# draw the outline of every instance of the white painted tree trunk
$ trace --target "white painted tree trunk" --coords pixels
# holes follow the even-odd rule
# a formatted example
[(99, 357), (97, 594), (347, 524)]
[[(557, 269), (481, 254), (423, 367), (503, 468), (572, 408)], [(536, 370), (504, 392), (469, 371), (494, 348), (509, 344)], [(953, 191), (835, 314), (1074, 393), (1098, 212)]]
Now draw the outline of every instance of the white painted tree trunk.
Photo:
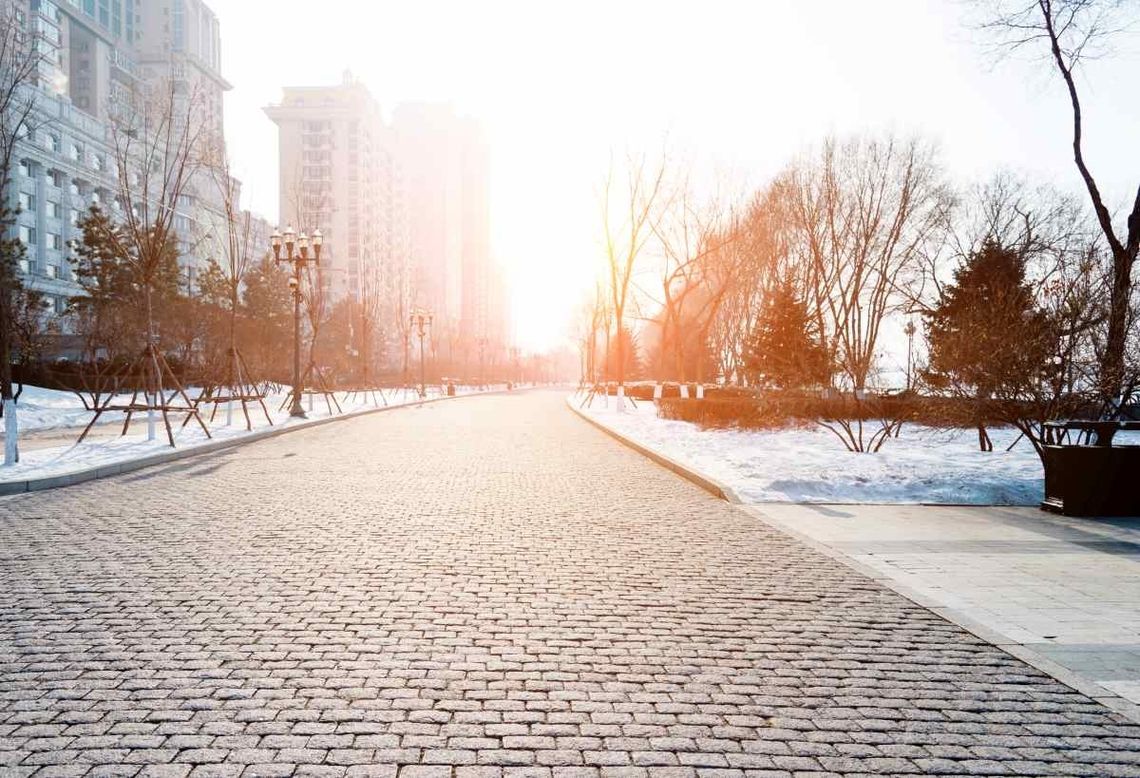
[(156, 429), (156, 413), (154, 407), (155, 403), (155, 399), (154, 395), (150, 393), (146, 393), (148, 409), (147, 410), (147, 440), (152, 441), (156, 439), (157, 432)]
[(233, 401), (231, 400), (227, 402), (226, 421), (226, 426), (232, 426), (233, 420)]
[(619, 385), (617, 388), (616, 403), (616, 410), (619, 412), (626, 412), (625, 403), (624, 386)]
[(654, 392), (653, 396), (654, 400), (662, 399), (663, 395), (663, 385), (657, 382), (654, 386)]
[(704, 388), (703, 384), (696, 384), (696, 399), (701, 400), (699, 399), (704, 399)]
[(679, 385), (680, 394), (681, 399), (689, 399), (689, 388), (687, 384), (683, 383)]
[(3, 401), (3, 409), (5, 432), (5, 451), (4, 466), (13, 466), (19, 462), (18, 439), (18, 430), (17, 409), (15, 399), (8, 398)]

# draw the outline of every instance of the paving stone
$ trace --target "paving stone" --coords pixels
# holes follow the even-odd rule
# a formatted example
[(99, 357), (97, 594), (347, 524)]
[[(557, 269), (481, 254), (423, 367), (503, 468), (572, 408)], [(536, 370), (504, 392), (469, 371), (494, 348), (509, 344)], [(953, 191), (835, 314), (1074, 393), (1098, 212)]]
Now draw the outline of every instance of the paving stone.
[(1140, 727), (911, 602), (624, 448), (572, 415), (552, 393), (469, 399), (361, 418), (113, 479), (0, 501), (0, 778), (46, 775), (280, 778), (560, 778), (903, 774), (968, 774), (1140, 776)]

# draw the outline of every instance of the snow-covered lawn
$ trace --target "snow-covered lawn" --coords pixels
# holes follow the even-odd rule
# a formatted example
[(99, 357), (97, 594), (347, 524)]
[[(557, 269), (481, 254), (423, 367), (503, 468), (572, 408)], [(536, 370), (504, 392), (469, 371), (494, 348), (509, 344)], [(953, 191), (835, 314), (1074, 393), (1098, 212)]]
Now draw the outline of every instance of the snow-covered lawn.
[[(147, 425), (145, 414), (135, 414), (127, 436), (90, 438), (81, 444), (71, 444), (32, 450), (22, 449), (19, 464), (0, 468), (0, 483), (68, 475), (95, 468), (111, 466), (172, 451), (159, 415), (157, 426), (157, 440), (146, 441)], [(26, 386), (19, 402), (18, 418), (21, 432), (65, 428), (85, 425), (91, 417), (74, 394)], [(228, 440), (248, 435), (239, 406), (235, 406), (232, 425), (226, 426), (226, 407), (221, 406), (209, 427), (212, 439), (208, 439), (195, 421), (180, 429), (185, 414), (170, 414), (178, 450), (194, 449), (220, 440)], [(350, 398), (347, 392), (338, 392), (337, 397), (345, 415), (357, 414), (382, 406), (378, 398), (361, 394)], [(267, 396), (265, 402), (275, 427), (303, 425), (306, 421), (289, 418), (287, 410), (279, 410), (285, 394)], [(420, 400), (415, 392), (387, 389), (385, 395), (388, 405), (413, 405)], [(309, 420), (328, 418), (330, 414), (323, 398), (317, 395), (310, 406), (306, 397), (305, 406)], [(259, 406), (250, 404), (250, 415), (254, 433), (271, 428)], [(428, 399), (442, 397), (442, 390), (437, 386), (427, 388)], [(480, 391), (472, 387), (457, 387), (457, 393), (463, 395)], [(107, 413), (104, 417), (107, 421), (122, 421), (123, 415)], [(210, 408), (203, 405), (203, 418), (208, 420)], [(488, 389), (501, 389), (506, 387), (493, 386)]]
[[(79, 399), (74, 393), (26, 385), (18, 398), (18, 417), (20, 432), (39, 431), (86, 425), (90, 419), (92, 414), (84, 409)], [(100, 420), (100, 424), (122, 421), (123, 414), (107, 412)], [(129, 395), (123, 399), (129, 399)]]
[[(730, 487), (746, 502), (928, 503), (992, 505), (1036, 505), (1043, 496), (1042, 464), (1027, 441), (1021, 440), (1011, 452), (1004, 451), (1019, 435), (1009, 428), (991, 429), (995, 452), (979, 452), (974, 430), (950, 431), (905, 424), (899, 438), (889, 440), (878, 454), (851, 454), (832, 433), (821, 428), (763, 431), (700, 428), (692, 423), (658, 418), (653, 402), (638, 401), (636, 410), (618, 413), (612, 396), (607, 408), (599, 396), (585, 412), (599, 422), (641, 444)], [(582, 397), (570, 397), (567, 401), (579, 406)]]

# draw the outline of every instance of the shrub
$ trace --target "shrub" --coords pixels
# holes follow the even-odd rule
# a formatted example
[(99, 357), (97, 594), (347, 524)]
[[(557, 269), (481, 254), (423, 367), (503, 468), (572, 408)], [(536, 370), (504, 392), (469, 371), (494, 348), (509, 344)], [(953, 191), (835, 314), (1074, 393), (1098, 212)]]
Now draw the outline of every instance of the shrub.
[(762, 398), (753, 396), (721, 397), (706, 396), (704, 400), (673, 398), (662, 399), (657, 403), (658, 415), (662, 418), (692, 422), (703, 428), (740, 427), (750, 429), (776, 429), (800, 425), (805, 420), (792, 414), (771, 398)]

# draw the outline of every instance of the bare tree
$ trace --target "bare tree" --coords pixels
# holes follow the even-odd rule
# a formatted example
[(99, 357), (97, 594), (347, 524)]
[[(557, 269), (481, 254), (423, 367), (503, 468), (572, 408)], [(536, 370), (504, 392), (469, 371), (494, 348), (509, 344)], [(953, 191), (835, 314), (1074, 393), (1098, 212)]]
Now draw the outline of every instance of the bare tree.
[(362, 263), (358, 301), (360, 321), (360, 333), (359, 338), (360, 348), (361, 388), (365, 390), (373, 390), (372, 363), (377, 344), (377, 333), (383, 331), (384, 295), (383, 280), (379, 265), (374, 262)]
[(1100, 365), (1099, 387), (1105, 399), (1117, 398), (1126, 382), (1126, 355), (1132, 287), (1132, 269), (1140, 252), (1140, 186), (1122, 226), (1114, 224), (1112, 213), (1085, 158), (1083, 143), (1084, 121), (1076, 75), (1083, 62), (1104, 54), (1115, 36), (1127, 27), (1127, 13), (1135, 13), (1135, 6), (1115, 0), (989, 0), (985, 5), (989, 12), (983, 27), (995, 34), (1000, 46), (1006, 50), (1041, 47), (1064, 82), (1071, 106), (1073, 159), (1089, 196), (1099, 226), (1112, 256), (1112, 276), (1106, 338)]
[[(110, 399), (98, 409), (96, 417), (107, 410), (126, 410), (128, 420), (137, 411), (146, 411), (148, 440), (156, 438), (156, 415), (160, 411), (170, 445), (175, 446), (169, 412), (185, 413), (197, 421), (206, 435), (210, 432), (159, 348), (159, 333), (156, 323), (156, 296), (161, 289), (178, 284), (177, 258), (182, 250), (175, 220), (193, 179), (200, 170), (204, 156), (205, 127), (199, 119), (201, 97), (197, 91), (181, 92), (173, 79), (156, 83), (114, 106), (110, 129), (117, 181), (118, 227), (105, 233), (115, 256), (124, 264), (141, 293), (145, 334), (144, 351), (130, 368), (140, 373), (144, 400), (141, 404), (134, 399), (124, 408), (110, 407)], [(182, 404), (172, 404), (174, 397), (181, 397)]]
[[(735, 281), (723, 272), (726, 245), (737, 237), (736, 231), (722, 229), (724, 210), (720, 198), (715, 196), (700, 206), (687, 181), (681, 184), (674, 196), (664, 199), (651, 227), (663, 252), (658, 277), (660, 290), (662, 362), (667, 348), (673, 352), (672, 375), (683, 384), (688, 380), (686, 346), (692, 341), (701, 349), (707, 345), (707, 335), (725, 291)], [(663, 376), (668, 373), (662, 363)], [(720, 261), (712, 261), (718, 253)], [(698, 356), (698, 365), (704, 362)], [(718, 279), (725, 283), (715, 284)]]
[(798, 290), (802, 292), (803, 275), (798, 265), (792, 264), (789, 245), (791, 228), (785, 189), (776, 182), (763, 188), (745, 209), (726, 226), (735, 237), (723, 247), (730, 256), (714, 259), (724, 270), (719, 273), (727, 282), (720, 302), (711, 321), (710, 337), (720, 372), (728, 379), (743, 383), (747, 380), (741, 368), (746, 357), (748, 344), (763, 306), (778, 279), (793, 279)]
[(620, 335), (617, 339), (617, 393), (616, 406), (619, 411), (624, 411), (624, 389), (625, 339), (620, 336), (624, 326), (623, 320), (630, 300), (630, 287), (637, 263), (653, 233), (651, 220), (664, 191), (666, 168), (664, 156), (653, 169), (643, 156), (627, 154), (623, 180), (612, 161), (603, 183), (603, 231), (610, 299), (612, 306), (614, 329)]
[(20, 137), (31, 130), (35, 115), (35, 89), (41, 57), (34, 38), (27, 31), (21, 12), (12, 3), (1, 3), (0, 8), (0, 196), (0, 250), (0, 398), (5, 427), (4, 466), (13, 466), (19, 461), (17, 408), (13, 388), (11, 363), (14, 343), (16, 314), (14, 296), (19, 286), (18, 264), (25, 250), (18, 240), (3, 237), (15, 221), (16, 213), (8, 207), (6, 194), (9, 188), (16, 147)]
[(221, 271), (228, 317), (227, 346), (224, 365), (219, 380), (205, 391), (202, 398), (215, 404), (224, 402), (226, 406), (226, 426), (232, 425), (235, 400), (239, 403), (248, 429), (253, 429), (247, 403), (258, 402), (270, 426), (273, 422), (264, 402), (264, 397), (249, 371), (238, 345), (237, 336), (241, 286), (247, 272), (256, 260), (263, 256), (265, 249), (255, 245), (256, 236), (252, 229), (252, 216), (249, 211), (242, 211), (240, 203), (240, 184), (232, 174), (230, 163), (223, 149), (215, 148), (208, 162), (211, 177), (219, 192), (222, 209), (220, 231), (212, 236), (215, 247), (220, 250), (223, 260), (218, 266)]
[(905, 299), (901, 289), (927, 243), (936, 237), (951, 201), (931, 146), (916, 139), (901, 141), (889, 137), (882, 139), (854, 139), (841, 143), (828, 139), (817, 157), (794, 166), (787, 176), (792, 214), (796, 230), (796, 246), (805, 268), (808, 297), (817, 318), (818, 331), (829, 334), (835, 362), (847, 387), (862, 395), (872, 370), (883, 320)]

